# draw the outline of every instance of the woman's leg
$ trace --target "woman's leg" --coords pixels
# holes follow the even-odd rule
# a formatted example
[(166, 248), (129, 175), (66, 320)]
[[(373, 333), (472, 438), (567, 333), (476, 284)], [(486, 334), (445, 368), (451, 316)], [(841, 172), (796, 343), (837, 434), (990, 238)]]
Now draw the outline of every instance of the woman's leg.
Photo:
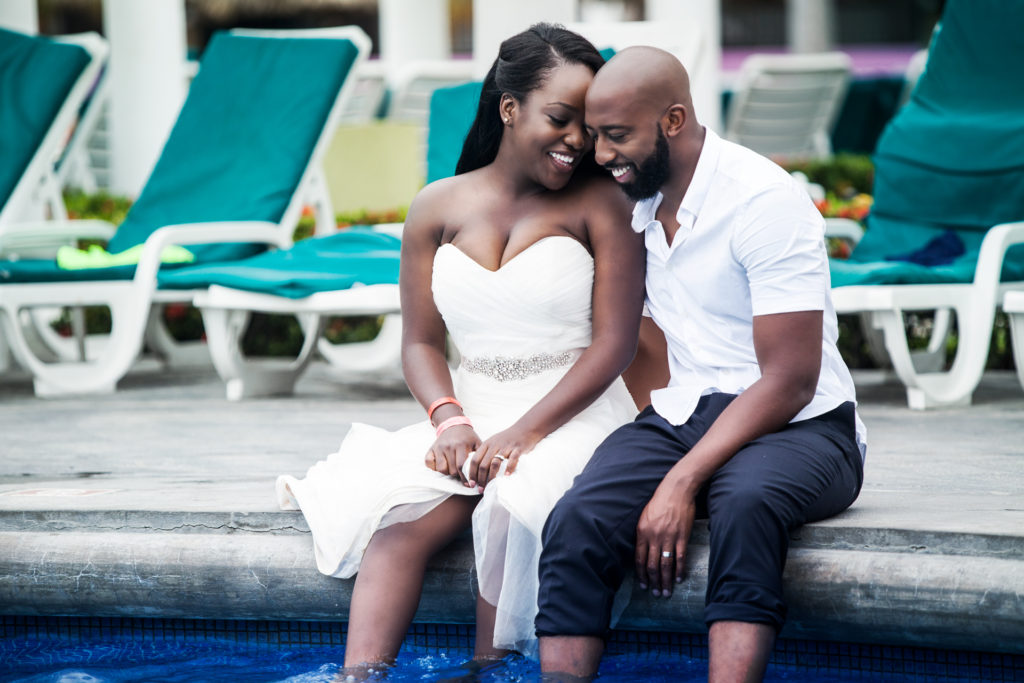
[(475, 496), (453, 495), (421, 518), (412, 522), (395, 524), (376, 532), (367, 547), (356, 580), (351, 601), (345, 656), (345, 668), (369, 664), (393, 662), (417, 608), (421, 594), (425, 568), (428, 560), (470, 525), (472, 512), (479, 499)]
[(512, 651), (495, 648), (493, 642), (497, 608), (485, 600), (482, 596), (478, 595), (476, 606), (476, 636), (474, 652), (474, 660), (482, 663), (488, 660), (501, 659)]

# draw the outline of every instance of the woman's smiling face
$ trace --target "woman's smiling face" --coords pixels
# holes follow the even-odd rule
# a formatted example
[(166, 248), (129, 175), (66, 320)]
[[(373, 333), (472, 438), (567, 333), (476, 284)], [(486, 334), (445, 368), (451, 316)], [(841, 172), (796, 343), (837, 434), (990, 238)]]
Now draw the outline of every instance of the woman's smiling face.
[(584, 102), (587, 90), (594, 76), (590, 68), (581, 64), (562, 63), (552, 69), (539, 87), (528, 94), (521, 102), (506, 96), (501, 102), (501, 116), (508, 126), (504, 134), (510, 137), (516, 158), (535, 181), (549, 190), (557, 190), (565, 186), (584, 155), (593, 147), (584, 125)]

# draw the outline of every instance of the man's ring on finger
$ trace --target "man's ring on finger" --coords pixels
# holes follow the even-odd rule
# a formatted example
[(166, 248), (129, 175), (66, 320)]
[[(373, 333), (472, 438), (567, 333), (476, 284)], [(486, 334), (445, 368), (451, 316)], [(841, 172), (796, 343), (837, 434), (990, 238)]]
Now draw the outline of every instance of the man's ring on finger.
[(503, 462), (507, 459), (506, 458), (505, 456), (499, 453), (494, 455), (493, 458), (494, 461)]
[(671, 558), (674, 556), (673, 552), (667, 550), (663, 550), (661, 554), (661, 557), (666, 559)]

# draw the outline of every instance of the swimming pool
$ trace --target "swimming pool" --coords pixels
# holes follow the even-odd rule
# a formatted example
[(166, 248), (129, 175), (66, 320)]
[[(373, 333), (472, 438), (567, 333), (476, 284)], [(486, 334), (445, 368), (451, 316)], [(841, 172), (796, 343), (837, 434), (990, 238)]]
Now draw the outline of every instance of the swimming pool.
[[(333, 680), (343, 657), (345, 623), (124, 618), (0, 616), (0, 682), (65, 683), (144, 681), (162, 682), (277, 681), (304, 683)], [(872, 645), (780, 640), (773, 654), (766, 681), (804, 683), (857, 681), (966, 683), (994, 681), (1024, 681), (1024, 656)], [(639, 681), (705, 681), (708, 643), (703, 635), (619, 631), (613, 634), (601, 670), (601, 682), (615, 683)], [(436, 680), (457, 667), (470, 654), (473, 632), (471, 625), (415, 624), (407, 637), (398, 666), (387, 678), (394, 682)], [(485, 681), (536, 680), (536, 664), (513, 657), (500, 668), (481, 677)]]

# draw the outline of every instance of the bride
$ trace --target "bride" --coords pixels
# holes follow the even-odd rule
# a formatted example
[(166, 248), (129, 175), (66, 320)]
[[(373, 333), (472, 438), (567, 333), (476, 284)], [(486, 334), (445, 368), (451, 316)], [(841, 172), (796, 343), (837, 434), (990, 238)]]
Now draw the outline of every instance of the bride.
[[(478, 581), (476, 660), (498, 659), (512, 649), (533, 655), (540, 535), (548, 513), (608, 433), (633, 418), (637, 409), (620, 376), (635, 354), (643, 301), (644, 249), (641, 237), (629, 228), (629, 206), (611, 180), (596, 171), (583, 111), (585, 92), (604, 60), (589, 42), (564, 28), (540, 23), (502, 43), (498, 57), (486, 77), (475, 120), (465, 142), (455, 176), (426, 186), (413, 200), (403, 234), (400, 283), (403, 320), (403, 368), (409, 388), (428, 413), (428, 420), (393, 433), (355, 423), (337, 452), (311, 468), (304, 479), (281, 476), (276, 487), (282, 507), (301, 508), (312, 532), (319, 570), (343, 579), (358, 572), (351, 601), (345, 667), (393, 662), (419, 602), (427, 560), (472, 524)], [(446, 330), (461, 353), (461, 364), (452, 375), (445, 358)]]

